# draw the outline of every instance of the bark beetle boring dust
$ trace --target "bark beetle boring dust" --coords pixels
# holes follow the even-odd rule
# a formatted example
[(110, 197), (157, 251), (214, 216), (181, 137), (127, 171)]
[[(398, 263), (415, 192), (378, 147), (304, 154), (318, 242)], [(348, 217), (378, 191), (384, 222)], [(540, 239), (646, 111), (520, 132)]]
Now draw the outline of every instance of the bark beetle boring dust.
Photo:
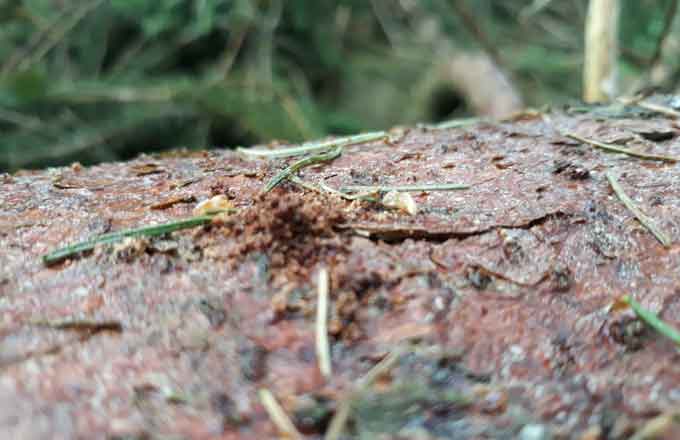
[[(340, 158), (303, 169), (296, 175), (310, 184), (327, 186), (456, 183), (471, 185), (467, 190), (413, 192), (419, 213), (412, 215), (369, 201), (348, 201), (331, 194), (308, 191), (287, 180), (268, 194), (260, 194), (267, 180), (296, 159), (250, 159), (229, 150), (144, 156), (132, 162), (21, 172), (0, 177), (0, 430), (5, 438), (277, 438), (279, 434), (258, 397), (258, 390), (269, 389), (304, 438), (322, 438), (343, 400), (352, 399), (342, 438), (537, 438), (621, 439), (650, 432), (658, 438), (677, 438), (680, 397), (680, 355), (674, 343), (642, 324), (629, 309), (614, 306), (618, 298), (628, 293), (671, 325), (680, 326), (680, 255), (676, 244), (664, 248), (612, 191), (604, 173), (613, 171), (628, 195), (675, 243), (680, 239), (680, 182), (677, 164), (607, 152), (564, 135), (570, 133), (651, 154), (680, 156), (679, 125), (661, 117), (614, 119), (554, 112), (448, 129), (419, 128), (392, 130), (389, 139), (345, 147)], [(189, 217), (196, 202), (219, 194), (229, 197), (238, 212), (207, 225), (158, 237), (130, 239), (89, 252), (48, 267), (41, 263), (42, 254), (93, 235)], [(317, 275), (322, 266), (331, 274), (328, 319), (332, 373), (328, 379), (320, 373), (315, 346)], [(358, 380), (397, 346), (405, 350), (389, 371), (373, 384), (351, 394)]]

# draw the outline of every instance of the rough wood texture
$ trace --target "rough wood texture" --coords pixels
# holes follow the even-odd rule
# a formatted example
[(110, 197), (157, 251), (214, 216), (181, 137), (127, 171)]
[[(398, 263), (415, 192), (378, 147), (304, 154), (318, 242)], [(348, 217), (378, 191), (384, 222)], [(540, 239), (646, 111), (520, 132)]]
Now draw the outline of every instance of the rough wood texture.
[[(268, 388), (306, 438), (321, 438), (333, 413), (356, 381), (399, 344), (412, 344), (390, 371), (356, 399), (346, 433), (349, 438), (382, 434), (390, 438), (494, 438), (626, 438), (642, 429), (657, 430), (671, 439), (679, 433), (672, 414), (680, 403), (680, 356), (674, 344), (639, 323), (630, 310), (612, 306), (621, 295), (630, 294), (669, 323), (680, 327), (680, 183), (677, 165), (608, 153), (564, 136), (566, 132), (659, 155), (680, 155), (677, 124), (664, 118), (595, 120), (591, 114), (572, 116), (556, 112), (446, 130), (412, 129), (392, 132), (391, 140), (347, 147), (339, 159), (301, 171), (303, 180), (333, 186), (454, 182), (473, 185), (469, 190), (412, 194), (420, 209), (415, 217), (374, 204), (306, 191), (288, 182), (264, 196), (257, 195), (268, 179), (293, 160), (246, 160), (229, 151), (158, 156), (86, 168), (78, 166), (0, 176), (0, 430), (5, 438), (196, 438), (200, 439), (273, 438), (278, 434), (258, 399), (258, 389)], [(195, 202), (219, 194), (230, 196), (239, 213), (213, 224), (160, 238), (130, 240), (47, 268), (39, 256), (59, 246), (101, 233), (189, 216)], [(316, 273), (323, 264), (330, 272), (329, 323), (333, 377), (327, 381), (320, 375), (315, 355)], [(604, 174), (613, 169), (626, 193), (672, 238), (667, 250), (635, 218), (612, 192)], [(45, 325), (45, 321), (81, 321), (80, 325)]]

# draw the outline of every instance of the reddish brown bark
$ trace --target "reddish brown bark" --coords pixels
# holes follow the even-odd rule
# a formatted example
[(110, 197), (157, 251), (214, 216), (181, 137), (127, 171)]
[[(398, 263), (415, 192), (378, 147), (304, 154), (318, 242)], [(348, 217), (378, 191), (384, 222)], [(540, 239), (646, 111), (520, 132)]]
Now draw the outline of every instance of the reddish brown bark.
[[(629, 311), (610, 308), (619, 296), (630, 293), (669, 323), (680, 327), (680, 256), (676, 243), (666, 250), (613, 195), (604, 173), (614, 168), (628, 194), (677, 242), (680, 237), (680, 194), (678, 166), (607, 153), (562, 136), (566, 131), (608, 142), (628, 140), (628, 147), (665, 155), (680, 155), (677, 124), (666, 119), (596, 121), (591, 116), (554, 113), (446, 130), (410, 129), (396, 140), (348, 147), (338, 160), (301, 171), (303, 180), (332, 186), (452, 182), (471, 184), (470, 190), (413, 193), (420, 211), (415, 217), (366, 202), (350, 202), (285, 183), (265, 197), (258, 192), (286, 161), (247, 160), (227, 151), (140, 158), (131, 162), (5, 175), (0, 186), (0, 431), (14, 438), (103, 438), (118, 435), (150, 436), (177, 435), (190, 438), (274, 438), (277, 433), (256, 397), (258, 388), (270, 389), (307, 438), (320, 438), (336, 406), (355, 381), (398, 344), (414, 343), (389, 374), (370, 389), (383, 398), (357, 403), (348, 437), (383, 427), (388, 438), (410, 438), (417, 429), (426, 438), (511, 438), (543, 432), (558, 438), (626, 438), (654, 417), (665, 417), (680, 404), (680, 356), (674, 344), (639, 323)], [(219, 194), (230, 196), (238, 212), (225, 221), (162, 238), (137, 240), (107, 247), (49, 268), (41, 264), (41, 255), (57, 247), (104, 232), (191, 216), (192, 202)], [(324, 264), (331, 274), (330, 313), (333, 377), (325, 383), (317, 368), (314, 333), (317, 270)], [(456, 392), (465, 403), (415, 394), (402, 408), (389, 393), (413, 382), (430, 391)], [(52, 328), (36, 325), (38, 319), (120, 323), (121, 327)], [(662, 432), (671, 439), (679, 430), (670, 417)], [(392, 413), (394, 421), (381, 424), (370, 418)], [(666, 133), (650, 142), (644, 132)]]

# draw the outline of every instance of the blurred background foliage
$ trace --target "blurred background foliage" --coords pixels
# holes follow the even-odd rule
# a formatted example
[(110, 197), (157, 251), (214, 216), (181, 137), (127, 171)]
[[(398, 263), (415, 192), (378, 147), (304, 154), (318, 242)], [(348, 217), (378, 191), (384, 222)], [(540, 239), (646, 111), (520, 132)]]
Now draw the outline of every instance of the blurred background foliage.
[[(85, 164), (129, 158), (143, 152), (178, 148), (201, 149), (280, 140), (293, 142), (333, 134), (344, 134), (484, 113), (503, 99), (510, 102), (509, 108), (567, 103), (578, 99), (581, 89), (582, 39), (588, 1), (409, 0), (0, 0), (0, 171), (65, 164), (78, 160)], [(624, 88), (654, 85), (672, 93), (680, 80), (680, 36), (673, 21), (675, 0), (623, 0), (620, 27), (622, 84)]]

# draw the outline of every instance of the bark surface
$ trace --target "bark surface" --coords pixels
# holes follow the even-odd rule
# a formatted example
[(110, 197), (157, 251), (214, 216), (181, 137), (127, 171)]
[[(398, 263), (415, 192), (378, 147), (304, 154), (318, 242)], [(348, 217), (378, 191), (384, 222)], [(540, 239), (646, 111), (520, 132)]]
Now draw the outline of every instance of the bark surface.
[[(0, 176), (0, 430), (5, 438), (275, 438), (279, 435), (258, 398), (258, 389), (270, 390), (305, 438), (321, 438), (339, 404), (352, 398), (346, 438), (627, 438), (637, 432), (656, 429), (660, 438), (680, 438), (675, 412), (680, 404), (680, 355), (674, 343), (642, 324), (616, 300), (627, 293), (672, 325), (680, 328), (680, 182), (677, 164), (610, 153), (565, 136), (567, 132), (651, 154), (680, 156), (679, 129), (673, 120), (637, 114), (616, 118), (556, 112), (526, 115), (501, 123), (480, 123), (452, 129), (393, 129), (388, 140), (347, 147), (339, 158), (297, 173), (306, 182), (331, 186), (459, 183), (471, 185), (467, 190), (411, 193), (419, 209), (415, 216), (368, 201), (346, 201), (334, 195), (307, 191), (287, 181), (266, 195), (259, 194), (269, 179), (296, 159), (248, 159), (229, 151), (169, 154), (85, 168), (78, 166)], [(230, 198), (238, 212), (208, 225), (155, 238), (129, 239), (46, 268), (40, 257), (53, 249), (103, 233), (189, 217), (196, 202), (221, 194)], [(317, 272), (323, 266), (330, 272), (329, 323), (333, 376), (327, 381), (319, 372), (315, 351)], [(604, 174), (613, 170), (626, 193), (673, 241), (666, 249), (615, 196)], [(359, 379), (397, 346), (406, 350), (389, 372), (364, 391), (348, 396)]]

